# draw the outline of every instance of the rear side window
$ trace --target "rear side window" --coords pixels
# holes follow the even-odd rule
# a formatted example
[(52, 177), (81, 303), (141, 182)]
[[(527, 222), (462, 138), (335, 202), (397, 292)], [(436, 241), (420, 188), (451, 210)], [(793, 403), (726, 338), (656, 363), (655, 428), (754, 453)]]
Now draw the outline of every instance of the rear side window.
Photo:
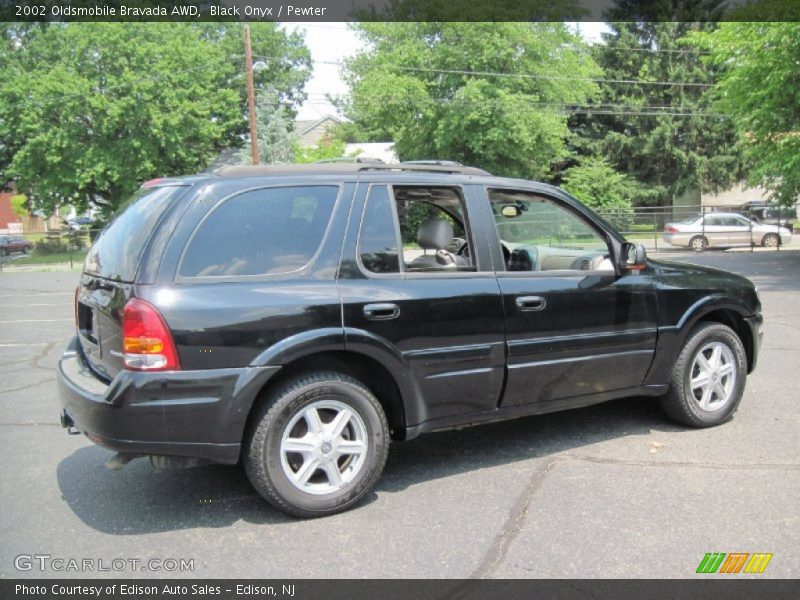
[(154, 229), (173, 199), (182, 193), (186, 188), (182, 186), (163, 186), (155, 188), (142, 188), (123, 204), (89, 250), (84, 265), (84, 271), (105, 278), (128, 282), (133, 282), (146, 245)]
[(319, 248), (331, 216), (339, 190), (338, 186), (304, 186), (259, 189), (243, 193), (229, 198), (214, 208), (200, 224), (187, 245), (178, 274), (183, 277), (235, 277), (286, 273), (298, 270), (308, 264)]
[(388, 188), (384, 186), (372, 187), (365, 209), (362, 222), (359, 243), (359, 253), (361, 261), (365, 268), (374, 273), (399, 273), (399, 246)]

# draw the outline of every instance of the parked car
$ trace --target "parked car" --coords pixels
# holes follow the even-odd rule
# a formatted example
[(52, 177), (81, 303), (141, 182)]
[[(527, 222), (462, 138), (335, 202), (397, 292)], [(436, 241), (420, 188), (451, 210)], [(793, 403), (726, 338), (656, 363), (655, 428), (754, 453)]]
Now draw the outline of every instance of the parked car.
[(790, 230), (774, 225), (766, 225), (758, 223), (736, 213), (714, 213), (695, 215), (679, 222), (665, 224), (663, 240), (671, 245), (691, 248), (697, 251), (702, 251), (709, 247), (726, 247), (759, 245), (767, 247), (774, 247), (787, 244), (791, 241), (792, 234)]
[(79, 230), (83, 229), (88, 226), (92, 225), (94, 222), (93, 218), (86, 216), (80, 216), (72, 218), (66, 220), (66, 223), (69, 228), (73, 230)]
[[(669, 417), (691, 427), (709, 427), (729, 420), (741, 400), (747, 375), (755, 367), (762, 336), (760, 302), (754, 285), (745, 278), (710, 268), (648, 259), (643, 246), (634, 246), (598, 215), (560, 189), (540, 183), (496, 177), (462, 165), (348, 164), (228, 167), (211, 174), (159, 180), (142, 187), (107, 226), (89, 251), (75, 296), (76, 331), (58, 365), (63, 426), (117, 452), (113, 466), (147, 455), (156, 467), (242, 462), (255, 489), (278, 509), (298, 517), (322, 516), (352, 507), (373, 487), (383, 468), (391, 440), (410, 440), (423, 433), (561, 410), (629, 396), (658, 398)], [(464, 241), (453, 251), (454, 237)]]
[(29, 253), (33, 247), (32, 243), (24, 238), (19, 236), (0, 236), (0, 255), (4, 256), (9, 255), (13, 252), (21, 252), (25, 254)]
[(759, 223), (764, 224), (778, 225), (786, 228), (792, 231), (797, 220), (797, 210), (796, 206), (789, 207), (781, 206), (775, 203), (764, 201), (749, 201), (739, 206), (738, 211), (743, 215)]

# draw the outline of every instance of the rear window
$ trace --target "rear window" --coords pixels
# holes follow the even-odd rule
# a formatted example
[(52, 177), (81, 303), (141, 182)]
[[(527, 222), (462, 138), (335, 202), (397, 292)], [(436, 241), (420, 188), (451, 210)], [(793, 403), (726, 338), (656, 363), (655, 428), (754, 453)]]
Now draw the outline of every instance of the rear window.
[(237, 277), (286, 273), (298, 270), (308, 264), (319, 248), (332, 213), (339, 190), (337, 186), (299, 186), (253, 190), (229, 198), (214, 208), (198, 226), (185, 251), (178, 274), (183, 277)]
[(84, 272), (105, 278), (128, 282), (133, 282), (146, 245), (157, 224), (172, 200), (184, 190), (184, 186), (165, 186), (154, 188), (142, 188), (121, 206), (110, 222), (101, 233), (88, 253), (84, 265)]

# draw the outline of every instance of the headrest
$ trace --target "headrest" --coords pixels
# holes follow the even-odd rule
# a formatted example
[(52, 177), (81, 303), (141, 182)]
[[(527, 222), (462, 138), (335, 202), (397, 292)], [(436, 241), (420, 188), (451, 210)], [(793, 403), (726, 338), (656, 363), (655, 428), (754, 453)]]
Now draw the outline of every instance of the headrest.
[(419, 226), (417, 241), (421, 248), (438, 250), (447, 249), (453, 241), (453, 228), (451, 224), (445, 220), (434, 217), (429, 217)]

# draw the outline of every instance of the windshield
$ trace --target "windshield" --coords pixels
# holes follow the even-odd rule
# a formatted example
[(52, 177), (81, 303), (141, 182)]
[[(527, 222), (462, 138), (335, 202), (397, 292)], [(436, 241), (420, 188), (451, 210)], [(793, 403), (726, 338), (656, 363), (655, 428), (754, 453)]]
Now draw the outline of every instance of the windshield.
[(84, 265), (84, 272), (105, 278), (128, 282), (133, 281), (146, 245), (155, 227), (171, 202), (186, 187), (180, 186), (163, 186), (152, 188), (142, 188), (121, 206), (101, 233), (88, 253)]

